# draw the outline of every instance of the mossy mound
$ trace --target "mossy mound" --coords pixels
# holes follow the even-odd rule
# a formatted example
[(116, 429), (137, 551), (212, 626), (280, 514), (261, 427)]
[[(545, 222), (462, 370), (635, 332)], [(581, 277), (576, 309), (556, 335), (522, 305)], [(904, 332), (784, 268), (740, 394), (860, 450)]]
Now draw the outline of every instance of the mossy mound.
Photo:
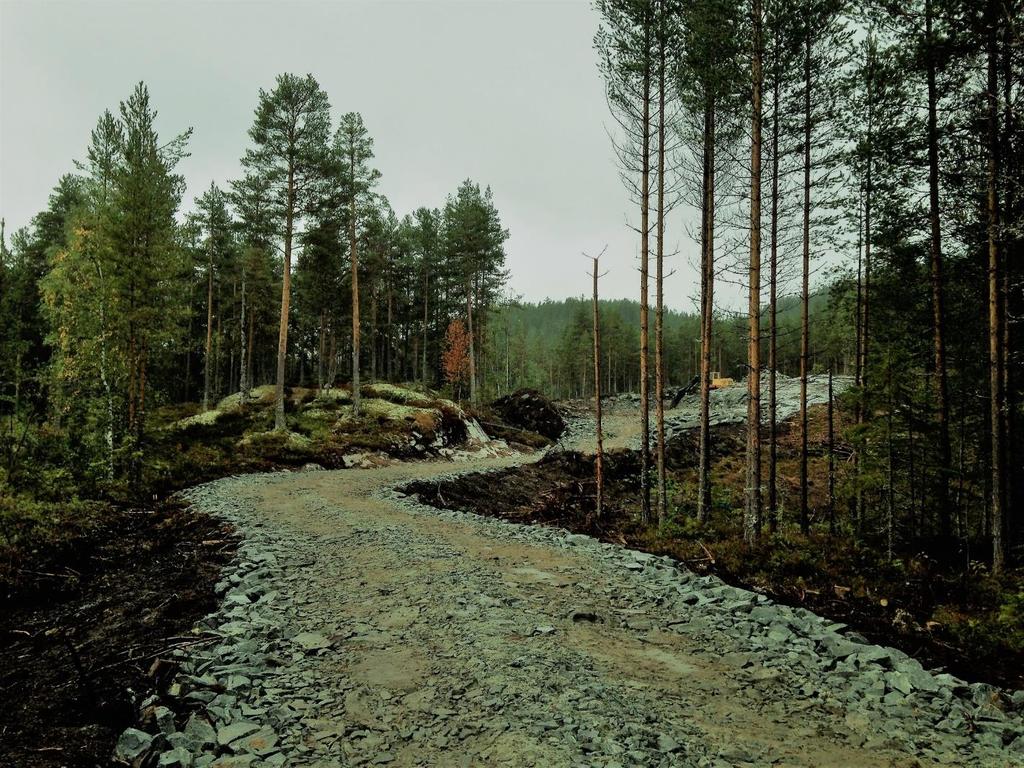
[(456, 403), (426, 389), (377, 382), (362, 387), (360, 416), (354, 414), (351, 391), (343, 387), (324, 389), (293, 387), (285, 388), (285, 416), (287, 431), (275, 429), (275, 386), (256, 386), (243, 401), (239, 393), (222, 398), (213, 409), (200, 413), (196, 404), (163, 408), (154, 416), (152, 438), (159, 443), (158, 473), (163, 483), (171, 486), (174, 477), (184, 473), (196, 476), (207, 474), (206, 468), (219, 474), (313, 463), (329, 468), (346, 466), (345, 455), (372, 452), (403, 459), (431, 456), (457, 446), (487, 442), (488, 437), (473, 417)]
[(414, 426), (422, 432), (435, 433), (444, 414), (438, 409), (401, 404), (381, 399), (367, 399), (362, 402), (362, 412), (365, 417), (391, 422), (403, 422)]

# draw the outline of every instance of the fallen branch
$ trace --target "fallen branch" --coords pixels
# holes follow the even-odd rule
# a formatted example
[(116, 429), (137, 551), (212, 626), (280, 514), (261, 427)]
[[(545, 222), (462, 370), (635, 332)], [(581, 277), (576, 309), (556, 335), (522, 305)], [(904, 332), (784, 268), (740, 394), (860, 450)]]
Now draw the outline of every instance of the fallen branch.
[(698, 540), (698, 543), (702, 549), (705, 553), (707, 561), (713, 566), (716, 562), (715, 558), (714, 556), (704, 543), (703, 540)]
[[(220, 638), (217, 636), (210, 636), (189, 641), (173, 644), (151, 654), (145, 656), (135, 657), (129, 656), (129, 658), (123, 659), (92, 670), (94, 672), (101, 672), (121, 666), (130, 662), (148, 661), (167, 654), (175, 650), (210, 643)], [(125, 651), (130, 654), (133, 651), (138, 649), (138, 645)]]

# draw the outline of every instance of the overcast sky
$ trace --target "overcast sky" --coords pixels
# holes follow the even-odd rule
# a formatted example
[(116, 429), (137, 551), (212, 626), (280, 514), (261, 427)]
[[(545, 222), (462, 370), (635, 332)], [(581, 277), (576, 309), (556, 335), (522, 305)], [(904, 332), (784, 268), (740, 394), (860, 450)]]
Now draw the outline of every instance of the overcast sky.
[[(84, 154), (90, 131), (104, 108), (114, 111), (139, 79), (148, 84), (164, 138), (192, 126), (191, 155), (180, 166), (188, 184), (184, 208), (213, 180), (222, 185), (237, 176), (260, 87), (271, 88), (278, 72), (312, 73), (328, 93), (335, 119), (343, 111), (360, 111), (374, 139), (382, 190), (400, 216), (422, 205), (439, 206), (465, 177), (492, 187), (499, 212), (511, 235), (507, 245), (512, 291), (528, 300), (580, 295), (590, 288), (581, 251), (596, 252), (608, 244), (602, 293), (610, 298), (638, 295), (637, 238), (627, 225), (637, 219), (620, 182), (606, 129), (610, 122), (592, 43), (599, 19), (587, 0), (366, 2), (213, 0), (161, 2), (157, 0), (0, 0), (0, 210), (11, 232), (45, 206), (50, 188)], [(669, 230), (669, 250), (679, 250), (666, 291), (667, 305), (691, 311), (696, 290), (695, 247), (686, 236), (682, 221), (692, 213), (677, 210)]]

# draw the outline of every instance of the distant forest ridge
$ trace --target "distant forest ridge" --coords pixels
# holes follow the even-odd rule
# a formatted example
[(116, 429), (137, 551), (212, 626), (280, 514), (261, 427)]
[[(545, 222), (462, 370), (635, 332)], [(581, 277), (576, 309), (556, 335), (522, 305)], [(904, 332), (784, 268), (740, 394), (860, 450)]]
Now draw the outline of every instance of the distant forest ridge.
[[(517, 301), (496, 305), (487, 321), (489, 355), (482, 361), (487, 389), (499, 393), (525, 386), (541, 389), (559, 397), (590, 396), (593, 384), (592, 334), (593, 310), (591, 298), (577, 297), (559, 300), (546, 299), (539, 302)], [(640, 302), (629, 299), (599, 300), (606, 393), (634, 391), (638, 388), (639, 332)], [(832, 368), (837, 373), (847, 373), (853, 366), (848, 317), (841, 310), (846, 294), (821, 291), (811, 296), (809, 313), (811, 328), (813, 366), (817, 371)], [(664, 315), (666, 370), (668, 386), (684, 384), (697, 374), (699, 359), (699, 314), (666, 309)], [(724, 375), (739, 379), (745, 376), (747, 333), (745, 316), (721, 311), (715, 320), (713, 336), (713, 366)], [(777, 301), (778, 369), (789, 376), (799, 374), (800, 297), (786, 297)], [(765, 306), (763, 344), (767, 351), (769, 326), (768, 310)]]

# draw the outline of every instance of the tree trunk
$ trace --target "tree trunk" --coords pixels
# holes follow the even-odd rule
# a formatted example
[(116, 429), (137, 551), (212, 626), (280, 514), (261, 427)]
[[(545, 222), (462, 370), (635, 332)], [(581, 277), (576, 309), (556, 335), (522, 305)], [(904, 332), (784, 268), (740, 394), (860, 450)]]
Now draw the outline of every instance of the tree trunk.
[[(1021, 233), (1018, 227), (1004, 227), (1002, 234), (1003, 331), (1002, 336), (1004, 383), (1004, 461), (1007, 477), (1005, 508), (1007, 512), (1004, 528), (1011, 544), (1015, 535), (1019, 538), (1019, 506), (1024, 488), (1024, 476), (1012, 468), (1018, 467), (1021, 442), (1019, 424), (1020, 399), (1018, 382), (1019, 372), (1011, 359), (1014, 349), (1016, 324), (1023, 313), (1020, 300), (1019, 282), (1015, 282), (1015, 270), (1019, 270), (1021, 258)], [(1018, 43), (1019, 31), (1016, 21), (1017, 17), (1007, 18), (1004, 12), (1002, 65), (1003, 69), (1003, 160), (1008, 178), (1018, 178), (1021, 170), (1019, 149), (1014, 146), (1017, 124), (1013, 91), (1014, 73), (1014, 46)], [(1006, 183), (1002, 208), (1004, 221), (1021, 221), (1017, 183)]]
[[(867, 401), (870, 392), (868, 367), (869, 363), (871, 280), (872, 212), (873, 184), (873, 102), (874, 52), (869, 39), (867, 55), (866, 91), (867, 127), (867, 153), (865, 175), (864, 202), (864, 274), (862, 284), (861, 299), (862, 311), (860, 352), (861, 358), (859, 366), (860, 373), (861, 401), (858, 406), (856, 416), (862, 432), (867, 418)], [(865, 515), (865, 506), (863, 490), (859, 481), (856, 488), (856, 498), (855, 521), (857, 533), (862, 534)], [(861, 471), (861, 457), (858, 452), (856, 459), (858, 478)]]
[(209, 408), (210, 398), (213, 323), (213, 249), (208, 245), (207, 314), (204, 366), (204, 388), (202, 410), (206, 412)]
[[(650, 489), (649, 354), (649, 325), (648, 286), (649, 263), (650, 153), (650, 127), (651, 75), (649, 39), (645, 39), (644, 67), (642, 78), (642, 100), (643, 104), (641, 152), (641, 159), (640, 293), (640, 345), (639, 376), (641, 435), (641, 520), (645, 523), (651, 523)], [(649, 24), (644, 28), (649, 31)]]
[(250, 371), (246, 338), (247, 281), (246, 273), (243, 266), (241, 278), (241, 299), (239, 333), (240, 352), (239, 395), (240, 402), (248, 401), (250, 385), (249, 377)]
[(986, 95), (988, 126), (987, 207), (988, 219), (988, 300), (989, 322), (991, 471), (992, 563), (993, 573), (1001, 573), (1005, 564), (1005, 492), (1004, 451), (1004, 387), (1002, 343), (1002, 296), (999, 233), (1000, 220), (998, 203), (999, 137), (997, 102), (997, 36), (998, 2), (989, 0), (988, 74)]
[(749, 322), (748, 371), (747, 389), (748, 398), (746, 506), (744, 524), (744, 536), (749, 543), (759, 539), (761, 528), (761, 451), (760, 428), (760, 274), (761, 174), (762, 44), (762, 19), (761, 0), (752, 0), (753, 45), (752, 68), (751, 194), (750, 211)]
[(658, 84), (658, 165), (656, 259), (655, 365), (656, 436), (657, 446), (656, 462), (657, 466), (657, 498), (656, 519), (658, 523), (664, 522), (667, 514), (667, 489), (665, 459), (664, 389), (665, 381), (663, 342), (664, 308), (663, 281), (664, 260), (665, 172), (665, 95), (666, 43), (664, 35), (664, 0), (659, 1), (659, 38), (658, 51), (659, 61)]
[[(251, 311), (249, 317), (248, 341), (246, 353), (247, 387), (251, 388), (253, 381), (253, 356), (255, 328), (255, 313)], [(248, 396), (248, 388), (246, 393)]]
[(895, 486), (893, 435), (893, 419), (894, 401), (893, 390), (892, 361), (890, 356), (887, 362), (887, 378), (888, 398), (887, 421), (887, 480), (886, 487), (887, 503), (886, 524), (887, 558), (891, 562), (894, 552), (895, 520)]
[[(357, 244), (356, 235), (356, 195), (353, 191), (350, 207), (349, 233), (350, 247), (352, 306), (352, 390), (353, 414), (358, 417), (360, 413), (361, 396), (360, 391), (360, 342), (359, 293)], [(355, 178), (355, 163), (354, 148), (349, 153), (350, 178)]]
[(386, 327), (385, 350), (385, 377), (388, 382), (392, 381), (393, 353), (393, 296), (389, 277), (387, 287)]
[(337, 346), (337, 334), (334, 319), (331, 320), (329, 334), (329, 347), (328, 366), (326, 382), (328, 386), (333, 388), (336, 382), (337, 370), (337, 357), (338, 353)]
[(429, 377), (428, 370), (428, 338), (429, 316), (429, 270), (425, 270), (424, 279), (424, 307), (422, 337), (422, 384), (427, 387)]
[(318, 366), (317, 370), (318, 378), (318, 390), (323, 391), (325, 383), (325, 365), (326, 343), (326, 321), (325, 317), (326, 311), (321, 309), (319, 322), (318, 339)]
[(950, 534), (949, 479), (951, 468), (948, 391), (944, 336), (944, 291), (939, 202), (939, 163), (938, 144), (936, 68), (932, 30), (932, 0), (925, 0), (925, 37), (927, 68), (928, 111), (927, 128), (929, 179), (930, 252), (936, 409), (936, 415), (939, 438), (940, 464), (938, 475), (938, 496), (937, 501), (941, 535), (947, 538)]
[(285, 238), (285, 244), (280, 321), (277, 360), (277, 377), (275, 391), (275, 430), (282, 430), (286, 428), (285, 414), (284, 387), (286, 368), (286, 357), (290, 303), (290, 287), (291, 277), (290, 272), (294, 221), (295, 193), (294, 170), (290, 168), (288, 181)]
[(596, 435), (595, 479), (596, 487), (596, 518), (600, 520), (603, 515), (603, 440), (602, 417), (601, 388), (601, 353), (599, 307), (598, 295), (599, 259), (594, 257), (593, 262), (593, 329)]
[[(106, 461), (107, 480), (111, 482), (114, 478), (114, 413), (113, 392), (108, 369), (107, 343), (106, 304), (106, 288), (101, 264), (97, 261), (96, 266), (99, 279), (99, 288), (101, 297), (100, 304), (100, 369), (101, 381), (104, 388), (107, 420), (104, 433), (107, 452)], [(14, 413), (18, 413), (17, 402), (18, 397), (16, 393)], [(0, 245), (4, 241), (0, 236)]]
[(808, 479), (808, 427), (807, 384), (810, 343), (809, 312), (809, 270), (810, 248), (811, 182), (811, 63), (812, 41), (809, 27), (805, 36), (804, 56), (804, 142), (803, 227), (801, 289), (801, 337), (800, 360), (800, 413), (801, 433), (800, 456), (800, 504), (799, 519), (801, 531), (806, 536), (809, 532)]
[(829, 532), (833, 537), (836, 532), (835, 505), (835, 458), (834, 447), (835, 443), (834, 432), (833, 373), (831, 365), (828, 372), (828, 397), (827, 420), (828, 444), (828, 501)]
[(474, 335), (472, 290), (471, 286), (471, 282), (467, 282), (466, 300), (467, 308), (468, 333), (469, 349), (469, 368), (470, 404), (475, 405), (477, 401), (476, 361)]
[(778, 364), (777, 341), (778, 236), (779, 200), (779, 147), (781, 75), (776, 44), (774, 57), (773, 84), (771, 193), (770, 252), (769, 343), (769, 423), (768, 516), (769, 530), (774, 533), (777, 529), (778, 518), (777, 467), (777, 368)]
[[(371, 342), (370, 351), (371, 358), (370, 363), (370, 382), (377, 381), (379, 371), (378, 366), (378, 351), (380, 343), (378, 324), (378, 289), (376, 284), (377, 280), (374, 279), (371, 283), (371, 287), (370, 338)], [(371, 275), (371, 278), (376, 278), (378, 275)]]
[(700, 415), (700, 441), (698, 502), (698, 519), (702, 522), (709, 522), (712, 511), (712, 501), (710, 467), (710, 399), (712, 350), (714, 275), (715, 167), (715, 101), (712, 95), (705, 104), (703, 150), (702, 233), (701, 327), (700, 388), (701, 392)]

